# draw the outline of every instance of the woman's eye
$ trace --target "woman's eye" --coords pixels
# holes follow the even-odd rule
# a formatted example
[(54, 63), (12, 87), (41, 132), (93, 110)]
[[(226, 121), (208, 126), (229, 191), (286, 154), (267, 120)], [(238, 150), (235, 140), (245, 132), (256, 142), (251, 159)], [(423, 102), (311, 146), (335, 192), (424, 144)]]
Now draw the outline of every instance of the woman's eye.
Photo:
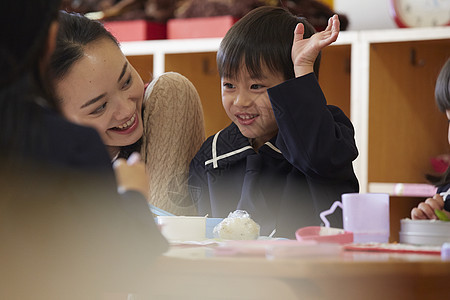
[(132, 76), (130, 75), (126, 81), (124, 83), (122, 87), (122, 89), (126, 89), (127, 88), (131, 85), (132, 81)]
[(105, 103), (98, 107), (92, 112), (89, 114), (94, 115), (99, 114), (105, 110), (107, 103), (106, 101)]

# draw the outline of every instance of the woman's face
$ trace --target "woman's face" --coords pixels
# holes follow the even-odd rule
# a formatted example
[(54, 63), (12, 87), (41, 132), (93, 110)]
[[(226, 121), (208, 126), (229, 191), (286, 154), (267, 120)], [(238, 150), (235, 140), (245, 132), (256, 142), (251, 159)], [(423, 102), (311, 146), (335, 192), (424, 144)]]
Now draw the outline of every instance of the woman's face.
[(127, 60), (117, 45), (106, 37), (88, 44), (85, 48), (84, 56), (72, 65), (65, 77), (55, 85), (57, 95), (62, 101), (61, 106), (64, 116), (71, 121), (83, 125), (95, 128), (107, 146), (125, 146), (135, 143), (143, 134), (143, 127), (141, 114), (144, 90), (144, 83), (136, 71)]

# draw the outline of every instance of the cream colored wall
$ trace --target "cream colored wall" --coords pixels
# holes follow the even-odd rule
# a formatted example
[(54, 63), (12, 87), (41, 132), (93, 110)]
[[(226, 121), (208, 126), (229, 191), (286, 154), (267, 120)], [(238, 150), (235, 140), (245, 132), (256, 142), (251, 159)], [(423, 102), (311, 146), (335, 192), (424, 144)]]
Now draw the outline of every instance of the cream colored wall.
[(390, 6), (391, 0), (334, 0), (334, 10), (338, 13), (346, 14), (349, 20), (349, 25), (348, 30), (363, 30), (382, 29), (397, 28), (397, 27), (390, 14)]

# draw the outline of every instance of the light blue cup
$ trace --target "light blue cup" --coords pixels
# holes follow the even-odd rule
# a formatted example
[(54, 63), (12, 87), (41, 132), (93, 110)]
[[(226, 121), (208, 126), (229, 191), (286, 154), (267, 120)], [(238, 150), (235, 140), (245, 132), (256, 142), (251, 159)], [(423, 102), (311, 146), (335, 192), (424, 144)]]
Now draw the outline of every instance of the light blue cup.
[(206, 229), (205, 236), (207, 239), (211, 239), (214, 238), (213, 231), (214, 227), (218, 224), (224, 219), (222, 218), (206, 218)]

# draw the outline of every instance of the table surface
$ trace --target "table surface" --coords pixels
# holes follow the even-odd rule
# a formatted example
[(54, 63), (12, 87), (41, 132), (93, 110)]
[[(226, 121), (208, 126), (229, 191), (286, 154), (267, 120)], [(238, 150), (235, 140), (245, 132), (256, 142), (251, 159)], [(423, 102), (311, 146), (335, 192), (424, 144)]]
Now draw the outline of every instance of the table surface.
[(340, 251), (324, 254), (314, 254), (269, 258), (263, 255), (225, 256), (217, 256), (214, 246), (194, 246), (188, 247), (172, 246), (168, 252), (157, 260), (154, 271), (156, 275), (151, 281), (152, 292), (157, 299), (429, 299), (444, 299), (450, 279), (450, 261), (443, 261), (439, 255), (419, 254)]

